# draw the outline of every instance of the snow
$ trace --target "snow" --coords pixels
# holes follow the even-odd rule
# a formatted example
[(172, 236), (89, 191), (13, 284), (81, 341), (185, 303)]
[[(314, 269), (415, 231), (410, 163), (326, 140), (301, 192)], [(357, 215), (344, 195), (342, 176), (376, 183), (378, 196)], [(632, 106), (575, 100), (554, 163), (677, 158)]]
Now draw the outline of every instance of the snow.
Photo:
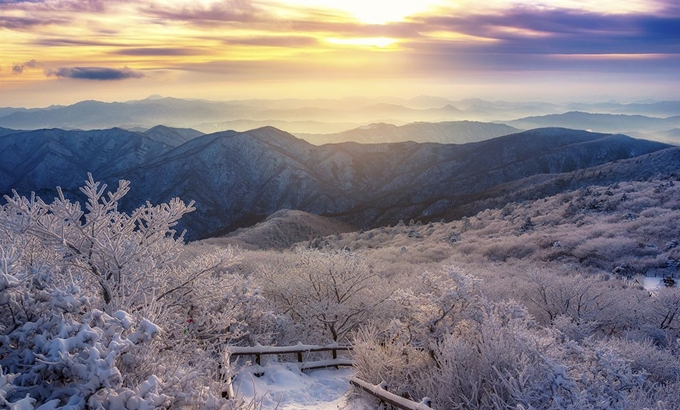
[(655, 290), (659, 288), (664, 288), (665, 284), (662, 282), (664, 278), (662, 277), (655, 277), (645, 276), (643, 279), (643, 285), (644, 289), (649, 290), (647, 291)]
[[(348, 408), (369, 410), (373, 407), (353, 397), (350, 406), (347, 401), (353, 393), (348, 380), (354, 376), (354, 370), (349, 368), (329, 369), (301, 372), (297, 363), (270, 363), (263, 367), (256, 367), (246, 368), (237, 375), (233, 383), (236, 395), (249, 399), (261, 400), (263, 409), (300, 410), (335, 410)], [(260, 378), (253, 375), (254, 370), (265, 372)]]
[(661, 282), (662, 278), (656, 277), (644, 277), (643, 280), (643, 287), (647, 290), (653, 290), (659, 287), (660, 287)]

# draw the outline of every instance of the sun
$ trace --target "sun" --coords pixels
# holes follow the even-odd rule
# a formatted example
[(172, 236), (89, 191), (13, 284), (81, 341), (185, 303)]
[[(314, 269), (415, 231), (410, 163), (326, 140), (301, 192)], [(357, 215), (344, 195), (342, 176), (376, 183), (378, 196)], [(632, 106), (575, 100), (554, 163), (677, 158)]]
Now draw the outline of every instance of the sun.
[(290, 0), (285, 3), (289, 4), (342, 11), (354, 16), (359, 21), (366, 24), (385, 24), (391, 22), (396, 22), (404, 20), (408, 16), (424, 12), (433, 7), (442, 3), (442, 0), (420, 0), (416, 1), (410, 0)]

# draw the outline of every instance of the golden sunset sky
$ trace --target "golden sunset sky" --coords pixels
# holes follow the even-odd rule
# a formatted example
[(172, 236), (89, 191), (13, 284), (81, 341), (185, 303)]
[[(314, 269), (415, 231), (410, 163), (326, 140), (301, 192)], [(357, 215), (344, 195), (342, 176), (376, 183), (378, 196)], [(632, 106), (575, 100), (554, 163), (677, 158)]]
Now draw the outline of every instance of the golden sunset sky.
[(403, 1), (339, 0), (256, 0), (129, 1), (123, 0), (0, 0), (0, 106), (41, 106), (72, 103), (80, 100), (125, 101), (153, 95), (224, 100), (247, 98), (332, 98), (353, 95), (378, 96), (382, 95), (409, 96), (429, 94), (453, 98), (475, 97), (517, 100), (540, 100), (593, 98), (644, 99), (677, 99), (680, 91), (680, 9), (676, 0), (564, 0), (537, 2), (502, 0), (475, 1), (433, 0)]

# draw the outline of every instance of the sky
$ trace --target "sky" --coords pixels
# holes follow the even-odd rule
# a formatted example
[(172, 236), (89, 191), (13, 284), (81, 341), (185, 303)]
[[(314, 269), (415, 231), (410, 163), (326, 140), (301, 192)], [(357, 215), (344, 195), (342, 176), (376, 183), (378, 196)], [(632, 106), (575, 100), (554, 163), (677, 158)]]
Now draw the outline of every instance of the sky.
[(680, 3), (676, 0), (561, 0), (538, 2), (503, 0), (290, 0), (0, 0), (0, 106), (36, 107), (73, 103), (81, 100), (122, 101), (138, 99), (153, 95), (220, 100), (251, 98), (320, 98), (435, 95), (454, 99), (476, 97), (497, 100), (577, 101), (628, 101), (676, 99), (680, 92)]

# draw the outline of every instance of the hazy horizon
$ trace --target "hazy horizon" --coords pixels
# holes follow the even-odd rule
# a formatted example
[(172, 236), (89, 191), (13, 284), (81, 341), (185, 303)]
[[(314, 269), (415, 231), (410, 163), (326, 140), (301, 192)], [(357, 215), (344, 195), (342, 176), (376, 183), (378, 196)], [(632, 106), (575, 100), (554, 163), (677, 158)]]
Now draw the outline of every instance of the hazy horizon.
[[(449, 97), (441, 95), (427, 94), (401, 95), (378, 95), (374, 96), (358, 95), (350, 95), (331, 97), (293, 97), (267, 98), (263, 97), (223, 98), (203, 98), (186, 96), (151, 94), (144, 97), (136, 98), (109, 98), (105, 96), (81, 99), (63, 99), (62, 103), (56, 102), (38, 103), (34, 105), (0, 104), (0, 108), (39, 109), (54, 107), (64, 107), (90, 101), (105, 103), (131, 103), (141, 101), (147, 101), (167, 99), (173, 99), (189, 101), (201, 101), (213, 103), (245, 103), (268, 102), (272, 103), (290, 101), (308, 102), (312, 103), (349, 101), (362, 99), (373, 100), (377, 104), (388, 102), (395, 103), (412, 101), (421, 98), (427, 98), (447, 100), (452, 104), (469, 103), (476, 100), (496, 104), (542, 104), (560, 106), (567, 106), (571, 104), (619, 104), (623, 105), (630, 104), (649, 104), (680, 101), (680, 97), (671, 98), (617, 98), (617, 96), (611, 95), (596, 97), (579, 97), (559, 99), (548, 99), (532, 98), (522, 99), (500, 98), (485, 98), (473, 95), (466, 97)], [(444, 105), (432, 104), (426, 108), (440, 108)], [(314, 108), (316, 105), (310, 104), (309, 107)]]
[(558, 0), (549, 3), (494, 0), (481, 6), (472, 1), (430, 0), (417, 2), (403, 1), (237, 0), (163, 1), (0, 0), (0, 30), (4, 40), (0, 45), (0, 106), (29, 107), (72, 104), (83, 100), (122, 101), (143, 99), (152, 94), (219, 101), (248, 99), (329, 98), (364, 95), (369, 97), (435, 95), (454, 100), (477, 97), (488, 100), (529, 101), (607, 101), (670, 100), (680, 94), (677, 72), (680, 67), (680, 7), (670, 0), (643, 0), (631, 2)]

